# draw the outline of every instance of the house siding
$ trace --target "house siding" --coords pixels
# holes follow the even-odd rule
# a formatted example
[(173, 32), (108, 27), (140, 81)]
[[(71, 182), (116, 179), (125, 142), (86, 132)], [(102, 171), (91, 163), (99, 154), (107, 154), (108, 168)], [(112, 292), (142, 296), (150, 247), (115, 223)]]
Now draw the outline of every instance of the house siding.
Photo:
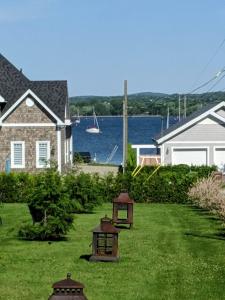
[(219, 109), (221, 110), (216, 111), (217, 114), (225, 118), (225, 110), (223, 109)]
[(20, 105), (5, 119), (4, 123), (36, 123), (54, 123), (52, 117), (49, 116), (48, 113), (43, 111), (43, 110), (38, 103), (34, 100), (34, 104), (31, 108), (26, 105), (26, 100), (25, 100), (20, 103)]
[(5, 171), (5, 165), (6, 159), (10, 157), (11, 149), (11, 141), (25, 141), (25, 169), (12, 169), (12, 171), (23, 171), (34, 172), (41, 169), (36, 169), (36, 141), (50, 141), (50, 151), (52, 160), (57, 160), (57, 146), (56, 131), (55, 127), (47, 127), (49, 128), (41, 127), (2, 127), (0, 130), (0, 171)]
[(194, 141), (224, 141), (225, 143), (225, 126), (221, 124), (197, 124), (177, 135), (168, 141), (172, 142), (177, 141), (175, 142), (181, 141), (179, 142)]

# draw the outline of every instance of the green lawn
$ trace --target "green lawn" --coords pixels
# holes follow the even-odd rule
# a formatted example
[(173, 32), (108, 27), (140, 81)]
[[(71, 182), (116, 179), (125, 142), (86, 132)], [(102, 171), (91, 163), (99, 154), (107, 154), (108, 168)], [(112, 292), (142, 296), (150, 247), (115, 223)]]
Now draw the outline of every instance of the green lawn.
[(90, 245), (92, 236), (91, 231), (98, 223), (100, 218), (106, 214), (111, 215), (111, 205), (105, 205), (92, 214), (77, 215), (74, 224), (75, 228), (70, 233), (67, 241), (49, 243), (47, 242), (31, 242), (18, 240), (16, 236), (18, 228), (22, 222), (30, 218), (26, 206), (18, 204), (5, 204), (2, 209), (3, 224), (0, 228), (0, 300), (12, 300), (17, 299), (26, 300), (47, 299), (51, 292), (51, 286), (53, 282), (65, 278), (67, 272), (71, 272), (73, 278), (85, 284), (85, 292), (89, 300), (106, 300), (177, 299), (205, 299), (225, 299), (225, 239), (221, 234), (221, 223), (204, 212), (189, 206), (169, 204), (135, 204), (135, 221), (133, 230), (123, 230), (120, 234), (119, 240), (120, 254), (121, 259), (119, 263), (91, 263), (78, 257), (82, 255), (91, 253)]

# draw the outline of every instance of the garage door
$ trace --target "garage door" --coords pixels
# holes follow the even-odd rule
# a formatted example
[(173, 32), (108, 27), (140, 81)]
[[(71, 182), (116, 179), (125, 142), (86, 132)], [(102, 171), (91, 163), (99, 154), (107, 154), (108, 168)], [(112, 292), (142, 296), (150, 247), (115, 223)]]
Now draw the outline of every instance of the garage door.
[(215, 148), (214, 155), (214, 163), (218, 168), (220, 170), (224, 172), (225, 170), (225, 148)]
[(207, 149), (203, 148), (193, 149), (179, 149), (174, 148), (173, 150), (172, 157), (172, 164), (175, 165), (179, 164), (196, 165), (207, 165)]

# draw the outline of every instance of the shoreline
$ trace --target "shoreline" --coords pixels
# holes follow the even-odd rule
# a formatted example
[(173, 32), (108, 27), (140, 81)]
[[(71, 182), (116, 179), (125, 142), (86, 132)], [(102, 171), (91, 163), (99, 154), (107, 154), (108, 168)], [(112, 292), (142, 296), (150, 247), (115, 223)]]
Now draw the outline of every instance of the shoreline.
[[(131, 117), (148, 117), (152, 118), (159, 117), (163, 117), (160, 115), (131, 115), (127, 116), (130, 118)], [(118, 117), (123, 117), (123, 115), (97, 115), (97, 117), (105, 117), (103, 118), (111, 117), (120, 118)], [(78, 117), (83, 118), (90, 118), (88, 117), (94, 118), (92, 117), (94, 116), (90, 115), (85, 116), (81, 115)], [(71, 116), (71, 120), (73, 118), (77, 118), (77, 116)]]

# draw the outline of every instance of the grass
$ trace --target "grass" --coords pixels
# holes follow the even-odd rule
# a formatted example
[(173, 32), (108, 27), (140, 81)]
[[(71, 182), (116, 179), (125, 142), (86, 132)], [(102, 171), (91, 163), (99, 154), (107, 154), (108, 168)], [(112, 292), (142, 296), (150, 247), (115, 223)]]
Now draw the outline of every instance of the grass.
[(0, 226), (0, 299), (8, 300), (17, 299), (29, 300), (33, 299), (46, 300), (51, 293), (51, 283), (65, 278), (67, 272), (72, 272), (72, 278), (85, 284), (85, 293), (89, 300), (117, 300), (183, 299), (211, 299), (215, 300), (224, 299), (225, 273), (225, 238), (220, 234), (221, 226), (220, 222), (205, 212), (189, 206), (170, 204), (135, 204), (135, 221), (133, 230), (124, 230), (120, 233), (119, 242), (121, 261), (117, 263), (90, 263), (79, 256), (92, 253), (90, 245), (92, 236), (91, 229), (97, 225), (100, 217), (106, 214), (111, 215), (111, 205), (107, 204), (97, 209), (94, 214), (77, 215), (74, 224), (75, 229), (70, 232), (67, 241), (55, 242), (30, 242), (17, 239), (17, 231), (21, 223), (30, 219), (26, 206), (21, 204), (5, 204), (1, 210), (1, 214), (3, 218), (3, 226)]

